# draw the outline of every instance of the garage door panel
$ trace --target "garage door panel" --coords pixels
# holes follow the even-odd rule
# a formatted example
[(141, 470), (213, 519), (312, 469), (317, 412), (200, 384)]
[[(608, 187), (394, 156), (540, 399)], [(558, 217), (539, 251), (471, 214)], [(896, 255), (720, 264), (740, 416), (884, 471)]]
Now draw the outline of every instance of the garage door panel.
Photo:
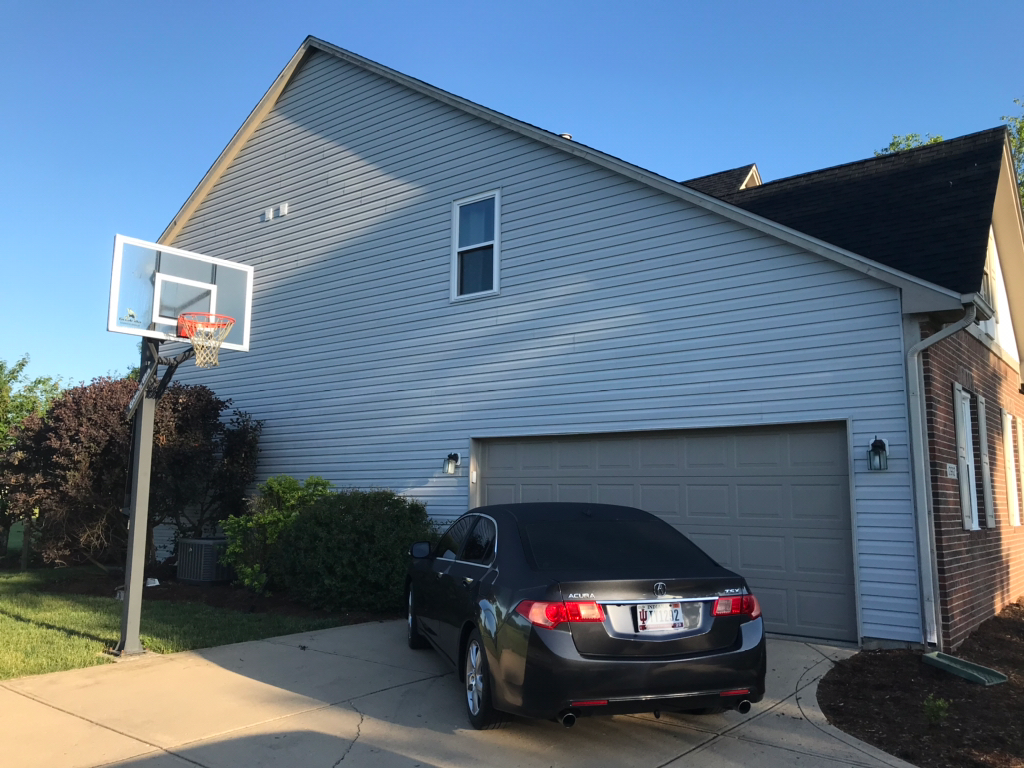
[(786, 588), (773, 587), (762, 584), (755, 586), (754, 582), (750, 582), (751, 589), (755, 592), (762, 609), (766, 630), (771, 632), (792, 633), (790, 617), (789, 592)]
[(746, 469), (753, 467), (772, 468), (779, 469), (787, 463), (781, 448), (782, 435), (767, 433), (755, 433), (746, 435), (737, 435), (735, 442), (736, 448), (736, 467)]
[(846, 434), (835, 430), (806, 430), (799, 432), (792, 432), (789, 436), (789, 445), (790, 467), (799, 468), (803, 474), (815, 469), (843, 474), (848, 471), (846, 452)]
[[(619, 504), (647, 509), (678, 528), (719, 563), (744, 575), (762, 604), (767, 628), (776, 633), (844, 640), (857, 639), (846, 429), (842, 423), (718, 430), (515, 439), (484, 441), (480, 464), (483, 471), (483, 504), (554, 500)], [(861, 570), (881, 567), (885, 552), (863, 552)]]
[(524, 452), (521, 467), (525, 470), (555, 470), (556, 468), (554, 461), (554, 446), (550, 443), (544, 443), (542, 442), (531, 445), (530, 450)]
[(693, 542), (719, 564), (727, 568), (733, 568), (733, 554), (732, 535), (720, 533), (706, 533), (694, 532), (687, 535)]
[(802, 521), (818, 519), (845, 523), (848, 506), (848, 498), (844, 480), (829, 479), (816, 483), (795, 483), (791, 485), (792, 508), (794, 517)]
[(638, 502), (635, 496), (635, 485), (631, 483), (629, 484), (616, 485), (610, 484), (597, 484), (597, 503), (637, 507), (641, 506)]
[(686, 506), (683, 513), (685, 518), (691, 519), (710, 518), (727, 518), (731, 517), (729, 485), (712, 485), (686, 484), (685, 489)]
[(665, 485), (641, 484), (640, 489), (641, 508), (654, 514), (680, 516), (682, 512), (680, 501), (680, 488), (679, 484)]
[(795, 590), (796, 604), (796, 612), (795, 621), (796, 625), (807, 629), (807, 634), (816, 634), (819, 630), (838, 633), (845, 629), (849, 621), (848, 616), (855, 609), (852, 600), (844, 591), (806, 590)]
[(737, 485), (736, 491), (737, 505), (737, 517), (741, 519), (764, 518), (783, 519), (786, 515), (789, 505), (783, 486), (779, 485), (757, 484), (759, 485)]
[(640, 438), (639, 443), (639, 458), (641, 471), (668, 469), (676, 472), (680, 467), (679, 457), (680, 451), (680, 441), (675, 438)]
[(725, 468), (729, 467), (729, 439), (722, 435), (692, 436), (682, 438), (685, 454), (685, 467), (707, 469), (712, 467)]
[(569, 441), (557, 444), (557, 465), (559, 470), (588, 470), (592, 468), (592, 444), (588, 441)]
[(608, 439), (597, 443), (597, 450), (598, 468), (603, 471), (608, 470), (626, 469), (630, 470), (634, 469), (633, 457), (635, 444), (633, 440)]
[(761, 575), (764, 571), (783, 573), (787, 571), (786, 540), (784, 536), (761, 534), (763, 535), (737, 535), (739, 557), (736, 566), (743, 573), (749, 573), (753, 576)]
[(517, 486), (510, 484), (504, 484), (486, 483), (484, 489), (485, 503), (490, 504), (503, 504), (518, 503), (516, 496)]
[(521, 503), (547, 502), (554, 501), (555, 496), (552, 484), (524, 484), (520, 485), (521, 491)]
[(816, 577), (828, 575), (837, 575), (848, 579), (852, 578), (852, 562), (849, 557), (850, 541), (842, 538), (804, 537), (793, 537), (793, 570), (798, 574)]

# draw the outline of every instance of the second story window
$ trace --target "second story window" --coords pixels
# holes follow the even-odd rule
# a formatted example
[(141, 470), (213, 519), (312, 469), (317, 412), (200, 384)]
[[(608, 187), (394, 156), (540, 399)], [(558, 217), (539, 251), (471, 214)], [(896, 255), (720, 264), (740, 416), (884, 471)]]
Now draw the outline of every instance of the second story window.
[(451, 274), (451, 296), (452, 300), (498, 293), (499, 287), (500, 215), (500, 192), (490, 192), (453, 202), (453, 239)]

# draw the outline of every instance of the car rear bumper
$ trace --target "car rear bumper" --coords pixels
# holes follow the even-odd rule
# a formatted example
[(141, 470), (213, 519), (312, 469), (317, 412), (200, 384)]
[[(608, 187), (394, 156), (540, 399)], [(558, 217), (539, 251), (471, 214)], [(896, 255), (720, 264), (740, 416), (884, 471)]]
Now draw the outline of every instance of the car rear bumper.
[[(723, 651), (673, 659), (595, 658), (580, 656), (568, 631), (537, 629), (531, 631), (524, 666), (512, 674), (495, 675), (494, 705), (501, 710), (536, 718), (553, 718), (570, 709), (578, 715), (627, 714), (659, 710), (678, 711), (722, 706), (735, 707), (742, 701), (756, 702), (763, 699), (766, 663), (763, 620), (757, 619), (742, 625), (740, 640), (736, 646)], [(499, 664), (491, 669), (510, 671)], [(595, 701), (608, 701), (600, 705), (587, 705)], [(721, 694), (744, 690), (748, 693)]]

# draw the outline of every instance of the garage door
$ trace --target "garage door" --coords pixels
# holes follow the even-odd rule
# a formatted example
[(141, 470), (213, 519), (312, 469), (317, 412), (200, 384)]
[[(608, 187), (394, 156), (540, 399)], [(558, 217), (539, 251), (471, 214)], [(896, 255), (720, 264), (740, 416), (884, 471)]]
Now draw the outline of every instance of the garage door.
[(556, 501), (593, 502), (634, 506), (655, 513), (685, 533), (721, 564), (743, 575), (761, 602), (769, 632), (846, 641), (857, 641), (846, 431), (843, 423), (788, 427), (487, 440), (480, 443), (480, 504)]

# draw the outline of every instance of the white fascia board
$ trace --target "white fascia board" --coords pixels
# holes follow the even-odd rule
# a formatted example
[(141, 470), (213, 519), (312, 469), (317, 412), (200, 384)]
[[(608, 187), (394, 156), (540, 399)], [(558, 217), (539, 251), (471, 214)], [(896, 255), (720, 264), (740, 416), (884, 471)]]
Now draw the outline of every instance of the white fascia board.
[(1011, 321), (1017, 334), (1018, 357), (1024, 363), (1024, 331), (1016, 331), (1024, 327), (1024, 213), (1021, 209), (1016, 173), (1007, 139), (1004, 151), (993, 214), (992, 227), (1008, 302)]
[(310, 35), (306, 39), (242, 126), (160, 238), (161, 243), (169, 242), (181, 229), (273, 105), (310, 48), (314, 48), (474, 116), (595, 164), (734, 221), (879, 280), (903, 289), (906, 312), (924, 312), (961, 307), (959, 294), (754, 214), (612, 156), (505, 115), (335, 46)]
[(310, 47), (311, 38), (307, 38), (302, 44), (246, 119), (160, 236), (156, 242), (165, 245), (170, 245), (181, 230), (258, 127), (268, 112), (272, 109), (280, 95), (294, 74)]

